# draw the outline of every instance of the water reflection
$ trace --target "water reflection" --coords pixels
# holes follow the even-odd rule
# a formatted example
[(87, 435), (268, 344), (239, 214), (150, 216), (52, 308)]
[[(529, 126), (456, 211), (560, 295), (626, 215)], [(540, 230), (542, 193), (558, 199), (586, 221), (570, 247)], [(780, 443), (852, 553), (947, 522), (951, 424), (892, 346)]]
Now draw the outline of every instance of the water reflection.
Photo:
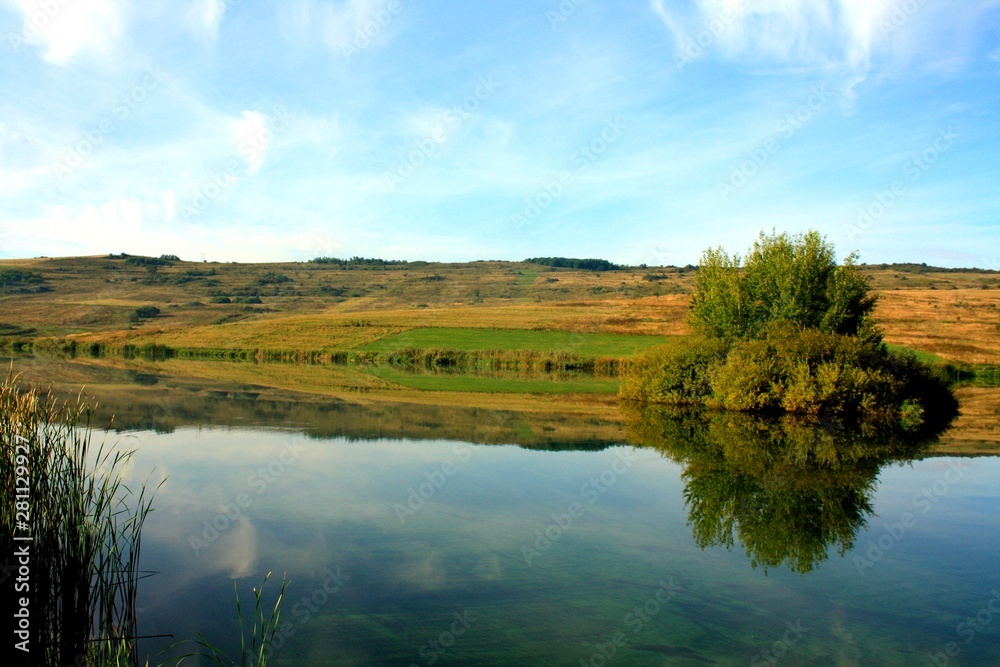
[(908, 462), (926, 453), (941, 427), (916, 434), (877, 426), (822, 423), (794, 417), (768, 418), (739, 413), (716, 413), (664, 407), (626, 408), (627, 434), (633, 444), (655, 448), (683, 467), (684, 497), (694, 538), (701, 548), (716, 546), (731, 548), (739, 541), (754, 567), (773, 568), (784, 566), (798, 573), (811, 572), (834, 548), (842, 556), (853, 547), (855, 537), (873, 514), (872, 503), (879, 471), (888, 464)]
[(611, 404), (605, 417), (560, 413), (537, 413), (514, 410), (434, 404), (348, 401), (335, 397), (300, 393), (247, 384), (221, 382), (120, 369), (67, 363), (59, 367), (65, 377), (57, 376), (49, 366), (29, 367), (25, 377), (44, 385), (49, 378), (57, 378), (51, 389), (61, 396), (75, 399), (84, 384), (84, 394), (95, 402), (94, 422), (119, 431), (149, 431), (165, 435), (187, 427), (268, 428), (297, 431), (318, 439), (342, 437), (352, 440), (369, 440), (382, 438), (447, 439), (486, 444), (517, 444), (528, 449), (598, 451), (622, 440), (622, 429)]
[[(381, 404), (359, 405), (254, 386), (185, 380), (145, 370), (85, 368), (65, 363), (49, 375), (74, 393), (82, 382), (101, 404), (100, 423), (115, 415), (122, 442), (136, 450), (135, 476), (152, 470), (167, 478), (143, 536), (143, 568), (162, 573), (143, 581), (139, 591), (140, 633), (192, 638), (200, 632), (232, 651), (238, 650), (231, 576), (240, 578), (240, 591), (259, 584), (266, 572), (288, 573), (290, 583), (275, 664), (426, 665), (599, 664), (612, 646), (616, 665), (757, 663), (798, 620), (810, 633), (787, 652), (786, 664), (826, 664), (833, 656), (844, 664), (915, 664), (956, 637), (955, 626), (992, 599), (1000, 537), (996, 487), (1000, 459), (969, 459), (964, 476), (871, 568), (860, 574), (851, 558), (864, 555), (880, 524), (914, 511), (913, 495), (936, 484), (951, 461), (931, 458), (907, 468), (886, 465), (922, 456), (926, 446), (910, 438), (880, 439), (871, 434), (835, 432), (794, 421), (764, 422), (737, 415), (629, 413), (628, 435), (642, 450), (620, 447), (625, 429), (615, 420), (461, 407)], [(522, 549), (584, 493), (621, 455), (635, 461), (538, 559), (526, 564)], [(968, 664), (1000, 664), (1000, 641), (983, 632), (961, 654)], [(436, 478), (448, 463), (456, 471), (424, 498), (415, 514), (400, 515), (413, 490)], [(442, 655), (429, 649), (455, 622), (457, 614), (477, 619)], [(669, 603), (650, 608), (661, 582), (674, 582), (682, 589)], [(806, 571), (856, 541), (854, 554), (832, 559), (807, 578), (788, 571)], [(770, 576), (746, 567), (743, 548)], [(169, 643), (165, 638), (141, 645), (150, 654)], [(698, 548), (740, 541), (740, 550)]]

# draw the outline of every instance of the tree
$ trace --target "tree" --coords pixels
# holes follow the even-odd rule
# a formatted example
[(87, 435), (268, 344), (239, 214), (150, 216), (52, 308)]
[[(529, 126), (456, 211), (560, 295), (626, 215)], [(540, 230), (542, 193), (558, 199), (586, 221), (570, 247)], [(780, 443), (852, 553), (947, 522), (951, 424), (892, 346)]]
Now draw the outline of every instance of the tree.
[(809, 415), (822, 420), (888, 422), (915, 431), (950, 422), (958, 406), (941, 372), (906, 355), (892, 352), (883, 344), (872, 313), (876, 301), (869, 281), (860, 272), (853, 254), (838, 266), (833, 247), (815, 230), (801, 235), (762, 233), (744, 259), (716, 247), (702, 254), (689, 318), (695, 336), (648, 350), (630, 361), (624, 370), (619, 394), (623, 399), (646, 403), (703, 405), (731, 411)]
[(701, 258), (690, 320), (693, 328), (703, 335), (731, 340), (754, 340), (762, 338), (778, 323), (792, 323), (804, 328), (857, 337), (875, 343), (882, 339), (871, 315), (875, 302), (870, 283), (858, 270), (854, 253), (847, 257), (842, 265), (837, 264), (833, 246), (815, 230), (799, 235), (762, 233), (743, 261), (738, 255), (730, 256), (721, 248), (707, 250)]

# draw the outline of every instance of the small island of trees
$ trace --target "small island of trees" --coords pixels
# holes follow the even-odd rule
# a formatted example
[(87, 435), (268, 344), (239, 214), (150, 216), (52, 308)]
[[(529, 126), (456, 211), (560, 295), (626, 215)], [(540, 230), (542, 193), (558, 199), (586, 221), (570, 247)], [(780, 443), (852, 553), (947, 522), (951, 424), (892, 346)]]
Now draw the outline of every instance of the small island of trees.
[(635, 360), (624, 373), (620, 397), (641, 403), (690, 404), (745, 412), (810, 415), (822, 419), (890, 423), (911, 430), (931, 428), (951, 420), (957, 406), (944, 378), (910, 354), (889, 350), (873, 317), (876, 297), (868, 280), (858, 269), (854, 253), (838, 265), (833, 245), (814, 230), (800, 235), (762, 233), (744, 258), (729, 255), (722, 247), (705, 251), (700, 262), (688, 321), (694, 334), (673, 344), (654, 348)]

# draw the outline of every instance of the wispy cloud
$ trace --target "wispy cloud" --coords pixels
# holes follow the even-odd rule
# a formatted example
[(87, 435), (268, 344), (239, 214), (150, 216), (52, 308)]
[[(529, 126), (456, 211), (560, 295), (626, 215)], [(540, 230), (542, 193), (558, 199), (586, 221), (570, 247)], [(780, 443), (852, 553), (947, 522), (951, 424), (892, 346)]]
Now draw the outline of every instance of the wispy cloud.
[(42, 49), (44, 59), (56, 65), (65, 65), (82, 55), (107, 55), (112, 53), (125, 28), (125, 9), (121, 0), (75, 0), (71, 2), (57, 2), (53, 0), (12, 0), (12, 4), (22, 14), (23, 26), (20, 36), (15, 35), (11, 42), (19, 40)]
[(187, 24), (194, 34), (207, 43), (213, 43), (217, 40), (219, 26), (222, 21), (227, 9), (232, 0), (193, 0), (187, 14)]
[(268, 129), (268, 116), (258, 111), (243, 111), (240, 118), (231, 122), (231, 127), (236, 140), (236, 147), (247, 163), (248, 173), (252, 175), (258, 172), (265, 160), (270, 143), (274, 135)]
[(890, 0), (701, 0), (679, 5), (651, 0), (651, 7), (670, 32), (680, 58), (694, 54), (735, 62), (754, 68), (785, 69), (794, 71), (811, 70), (840, 75), (844, 82), (844, 94), (853, 97), (855, 87), (866, 80), (873, 64), (873, 55), (903, 23), (920, 10), (923, 3), (916, 0), (905, 4), (909, 11), (902, 9), (903, 3)]
[(342, 51), (347, 47), (356, 43), (360, 35), (366, 37), (377, 43), (383, 42), (388, 38), (382, 31), (391, 21), (393, 14), (390, 10), (390, 4), (394, 7), (400, 3), (387, 0), (348, 0), (344, 2), (335, 2), (325, 5), (323, 31), (326, 43), (332, 49)]

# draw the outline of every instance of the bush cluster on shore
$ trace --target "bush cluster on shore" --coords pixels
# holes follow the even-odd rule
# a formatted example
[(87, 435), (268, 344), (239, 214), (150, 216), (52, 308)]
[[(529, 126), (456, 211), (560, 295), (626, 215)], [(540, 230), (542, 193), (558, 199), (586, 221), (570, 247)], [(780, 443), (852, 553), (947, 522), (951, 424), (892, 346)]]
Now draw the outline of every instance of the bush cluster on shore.
[(857, 272), (853, 256), (838, 267), (832, 247), (817, 232), (798, 236), (762, 234), (746, 258), (730, 257), (720, 248), (703, 254), (689, 321), (695, 334), (674, 344), (652, 349), (632, 362), (624, 372), (620, 397), (645, 403), (696, 404), (736, 411), (806, 414), (824, 418), (859, 418), (897, 421), (908, 428), (919, 428), (929, 419), (947, 419), (957, 407), (942, 373), (908, 355), (888, 351), (871, 314), (876, 300), (867, 281)]
[(729, 342), (715, 338), (693, 337), (671, 345), (654, 348), (634, 361), (624, 372), (620, 396), (639, 402), (669, 404), (698, 404), (727, 410), (803, 414), (826, 418), (897, 420), (912, 428), (920, 427), (928, 417), (954, 412), (954, 401), (941, 374), (928, 365), (918, 362), (912, 355), (891, 353), (881, 344), (871, 344), (852, 337), (816, 331), (782, 328), (758, 340)]

